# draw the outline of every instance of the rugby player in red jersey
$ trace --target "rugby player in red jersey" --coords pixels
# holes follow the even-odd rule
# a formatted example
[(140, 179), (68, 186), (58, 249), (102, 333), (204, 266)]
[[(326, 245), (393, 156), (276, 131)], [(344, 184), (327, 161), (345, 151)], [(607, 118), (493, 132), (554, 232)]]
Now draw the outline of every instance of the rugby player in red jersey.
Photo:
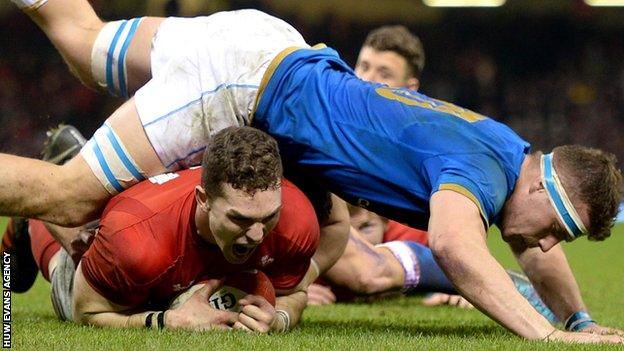
[[(313, 206), (299, 189), (281, 176), (281, 164), (276, 144), (267, 134), (251, 128), (226, 128), (211, 140), (201, 169), (192, 169), (151, 178), (114, 197), (107, 206), (101, 218), (98, 232), (75, 272), (73, 291), (66, 275), (74, 275), (71, 260), (50, 235), (40, 221), (31, 221), (30, 232), (34, 255), (44, 275), (53, 281), (53, 300), (55, 308), (62, 318), (73, 318), (77, 323), (113, 327), (162, 327), (176, 329), (203, 330), (217, 328), (232, 328), (263, 332), (288, 329), (297, 323), (306, 302), (306, 274), (319, 240), (319, 227)], [(167, 310), (169, 303), (180, 292), (205, 279), (221, 279), (229, 274), (246, 269), (259, 269), (269, 277), (278, 295), (275, 309), (262, 297), (250, 294), (239, 302), (243, 305), (241, 313), (215, 310), (206, 298), (217, 285), (213, 282), (199, 290), (178, 309)]]

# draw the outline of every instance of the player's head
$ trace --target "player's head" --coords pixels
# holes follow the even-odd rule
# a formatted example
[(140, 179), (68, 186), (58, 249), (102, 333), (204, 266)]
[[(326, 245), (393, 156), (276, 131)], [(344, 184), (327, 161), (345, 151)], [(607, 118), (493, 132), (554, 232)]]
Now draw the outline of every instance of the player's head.
[(387, 219), (365, 209), (349, 204), (348, 206), (351, 226), (357, 230), (369, 242), (374, 245), (378, 244), (382, 242), (384, 233), (387, 227)]
[(359, 54), (355, 69), (356, 75), (363, 80), (382, 83), (394, 88), (407, 88), (417, 90), (419, 86), (419, 81), (425, 62), (425, 56), (421, 41), (404, 26), (398, 25), (394, 26), (384, 26), (370, 32), (365, 41)]
[(195, 220), (198, 230), (203, 237), (216, 243), (222, 250), (226, 259), (232, 263), (241, 263), (247, 260), (254, 250), (277, 223), (281, 206), (281, 186), (282, 166), (276, 141), (264, 132), (250, 127), (230, 127), (215, 134), (208, 143), (202, 163), (202, 184), (196, 188), (197, 207)]
[(540, 246), (543, 251), (547, 251), (562, 240), (571, 241), (586, 234), (589, 240), (603, 240), (609, 236), (622, 196), (622, 175), (616, 166), (616, 160), (614, 156), (599, 150), (575, 145), (556, 147), (551, 154), (544, 155), (540, 153), (529, 155), (512, 195), (505, 205), (501, 222), (504, 239), (510, 242), (518, 241), (528, 246)]

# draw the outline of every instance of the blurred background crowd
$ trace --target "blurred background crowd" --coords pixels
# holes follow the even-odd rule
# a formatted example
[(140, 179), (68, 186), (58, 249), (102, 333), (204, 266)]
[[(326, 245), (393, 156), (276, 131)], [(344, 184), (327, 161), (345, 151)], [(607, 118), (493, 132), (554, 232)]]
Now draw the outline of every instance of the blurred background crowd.
[[(540, 0), (512, 1), (500, 8), (478, 9), (428, 9), (420, 0), (300, 1), (278, 0), (165, 0), (143, 1), (100, 0), (92, 2), (104, 19), (127, 18), (146, 14), (187, 16), (241, 8), (257, 8), (282, 18), (294, 25), (311, 44), (322, 42), (337, 49), (348, 63), (354, 66), (361, 43), (371, 29), (383, 24), (403, 24), (420, 37), (425, 47), (426, 62), (420, 90), (430, 96), (449, 101), (507, 123), (536, 148), (548, 151), (557, 144), (576, 143), (602, 148), (615, 154), (624, 162), (624, 10), (617, 8), (590, 8), (581, 0)], [(63, 122), (74, 124), (86, 135), (90, 135), (122, 101), (86, 89), (69, 73), (61, 58), (40, 30), (7, 0), (0, 1), (0, 151), (29, 156), (38, 156), (47, 129)]]

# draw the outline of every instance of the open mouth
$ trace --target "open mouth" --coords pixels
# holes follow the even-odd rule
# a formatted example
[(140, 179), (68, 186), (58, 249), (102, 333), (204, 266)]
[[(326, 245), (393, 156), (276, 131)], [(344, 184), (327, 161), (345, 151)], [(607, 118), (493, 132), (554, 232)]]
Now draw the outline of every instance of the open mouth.
[(256, 246), (250, 246), (239, 244), (234, 244), (232, 248), (235, 255), (239, 257), (244, 257), (248, 255), (254, 250)]

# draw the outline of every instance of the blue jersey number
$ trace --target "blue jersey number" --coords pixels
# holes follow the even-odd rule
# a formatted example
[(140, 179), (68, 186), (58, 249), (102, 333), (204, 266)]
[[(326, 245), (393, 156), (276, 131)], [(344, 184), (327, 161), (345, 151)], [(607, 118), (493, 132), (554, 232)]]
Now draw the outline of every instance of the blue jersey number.
[(487, 117), (444, 101), (442, 101), (413, 94), (409, 90), (401, 89), (394, 89), (386, 87), (381, 87), (376, 89), (377, 94), (385, 98), (403, 103), (410, 106), (416, 106), (443, 113), (449, 114), (469, 122), (475, 122), (486, 119)]

